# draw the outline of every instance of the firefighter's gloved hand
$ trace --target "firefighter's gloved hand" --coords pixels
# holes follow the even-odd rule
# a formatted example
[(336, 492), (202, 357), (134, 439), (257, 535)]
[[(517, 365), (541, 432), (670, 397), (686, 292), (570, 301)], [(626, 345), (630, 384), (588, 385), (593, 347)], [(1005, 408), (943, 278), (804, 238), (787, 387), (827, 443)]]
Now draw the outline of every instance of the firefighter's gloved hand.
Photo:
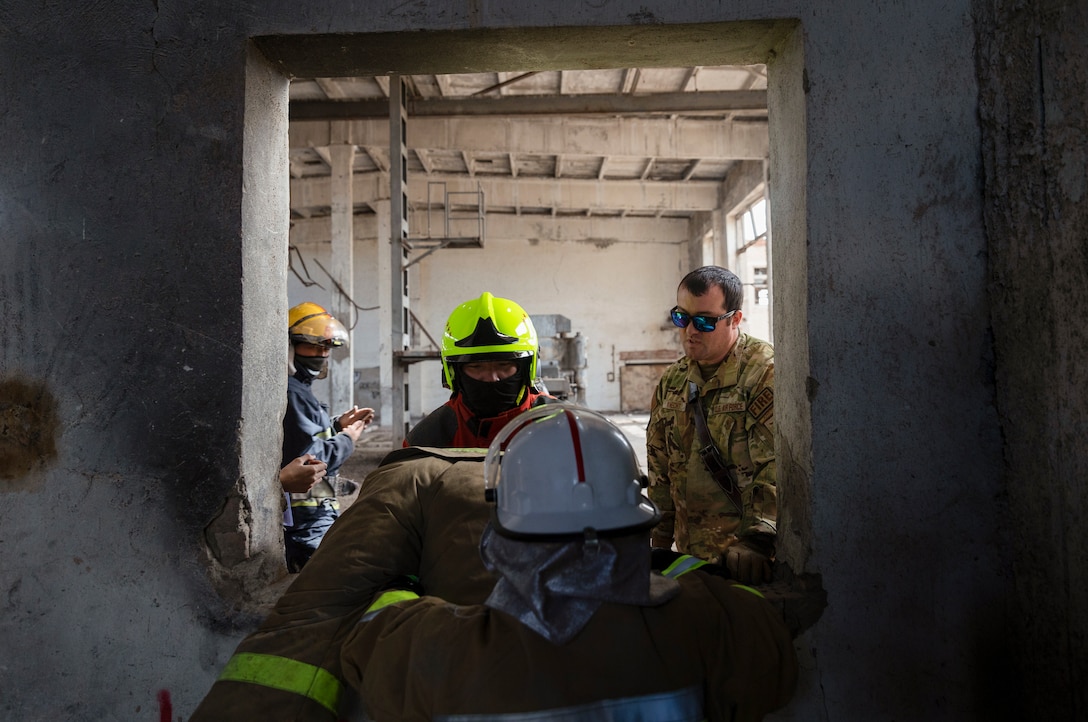
[(728, 547), (721, 560), (729, 571), (731, 577), (742, 584), (765, 584), (772, 582), (772, 572), (771, 563), (774, 552), (773, 545), (764, 540), (756, 538), (744, 538)]
[(409, 591), (421, 597), (425, 595), (424, 589), (417, 576), (413, 575), (397, 575), (379, 588), (377, 597), (382, 592), (393, 590), (400, 590)]
[(685, 556), (679, 552), (663, 548), (655, 548), (651, 550), (651, 570), (661, 572), (665, 570), (679, 558)]

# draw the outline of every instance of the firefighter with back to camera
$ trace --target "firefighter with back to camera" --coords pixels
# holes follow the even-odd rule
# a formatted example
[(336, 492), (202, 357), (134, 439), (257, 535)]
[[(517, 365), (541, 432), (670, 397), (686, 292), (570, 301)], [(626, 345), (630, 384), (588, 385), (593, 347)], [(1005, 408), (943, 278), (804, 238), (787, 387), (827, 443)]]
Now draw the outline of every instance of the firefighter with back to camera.
[(723, 578), (724, 569), (690, 557), (680, 557), (662, 572), (652, 571), (649, 529), (661, 518), (655, 505), (641, 493), (646, 482), (630, 444), (619, 429), (596, 412), (563, 404), (534, 408), (511, 421), (491, 444), (484, 466), (486, 492), (495, 509), (480, 542), (480, 556), (499, 581), (483, 604), (463, 606), (429, 595), (414, 574), (392, 579), (343, 643), (341, 661), (345, 681), (358, 692), (370, 717), (378, 722), (421, 722), (434, 719), (615, 721), (620, 720), (724, 721), (757, 720), (788, 701), (796, 684), (797, 664), (789, 633), (779, 614), (758, 591)]

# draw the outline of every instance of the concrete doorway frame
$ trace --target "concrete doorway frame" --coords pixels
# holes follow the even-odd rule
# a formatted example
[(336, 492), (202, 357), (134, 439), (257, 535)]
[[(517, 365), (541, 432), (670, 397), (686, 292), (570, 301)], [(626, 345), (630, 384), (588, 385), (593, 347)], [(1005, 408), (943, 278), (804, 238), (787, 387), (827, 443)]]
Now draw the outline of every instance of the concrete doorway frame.
[[(774, 326), (776, 330), (779, 484), (782, 490), (778, 521), (792, 532), (780, 535), (779, 557), (798, 572), (806, 567), (812, 549), (808, 501), (812, 463), (810, 414), (805, 383), (809, 376), (806, 180), (806, 147), (803, 39), (799, 20), (780, 19), (761, 21), (670, 25), (477, 29), (364, 34), (267, 36), (253, 38), (248, 52), (243, 180), (247, 196), (242, 208), (243, 276), (246, 285), (244, 347), (263, 353), (268, 344), (257, 335), (275, 333), (286, 317), (288, 186), (287, 162), (288, 85), (290, 77), (337, 77), (402, 74), (763, 63), (767, 65), (772, 192), (769, 196), (774, 226), (773, 266), (775, 270)], [(253, 592), (280, 575), (271, 558), (283, 559), (278, 506), (264, 488), (239, 484), (240, 505), (255, 510), (237, 537), (246, 544), (245, 559), (264, 554), (264, 564), (230, 564), (242, 551), (211, 550), (213, 579), (222, 594), (237, 598), (238, 585)], [(285, 398), (286, 377), (251, 379), (247, 372), (251, 359), (243, 351), (243, 414), (260, 421), (242, 426), (242, 473), (253, 478), (271, 478), (279, 451), (262, 438), (279, 439), (278, 416), (266, 414), (267, 403), (247, 402), (260, 396)], [(280, 278), (266, 280), (269, 256), (280, 260)]]

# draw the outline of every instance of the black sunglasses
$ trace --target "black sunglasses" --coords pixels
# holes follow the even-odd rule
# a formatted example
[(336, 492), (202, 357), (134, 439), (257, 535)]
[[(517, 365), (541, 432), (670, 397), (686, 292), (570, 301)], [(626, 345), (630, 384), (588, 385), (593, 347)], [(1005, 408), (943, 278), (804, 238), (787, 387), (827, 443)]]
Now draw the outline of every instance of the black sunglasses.
[(701, 332), (710, 332), (714, 330), (718, 321), (732, 317), (737, 310), (734, 310), (718, 316), (702, 315), (692, 315), (679, 309), (679, 307), (673, 307), (669, 313), (672, 323), (679, 328), (684, 328), (693, 323), (696, 329)]

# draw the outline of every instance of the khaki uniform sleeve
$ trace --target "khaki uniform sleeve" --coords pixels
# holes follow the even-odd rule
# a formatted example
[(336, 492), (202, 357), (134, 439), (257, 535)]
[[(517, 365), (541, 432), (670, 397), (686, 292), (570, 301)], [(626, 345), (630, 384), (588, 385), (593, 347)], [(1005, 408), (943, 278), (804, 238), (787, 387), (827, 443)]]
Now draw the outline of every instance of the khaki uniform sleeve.
[(674, 540), (675, 518), (676, 514), (671, 489), (671, 480), (669, 476), (669, 458), (666, 438), (667, 426), (664, 422), (662, 402), (663, 384), (659, 381), (651, 402), (651, 410), (646, 434), (647, 454), (647, 471), (649, 483), (647, 494), (660, 511), (662, 516), (659, 523), (651, 532), (652, 545), (666, 548), (670, 547)]
[(776, 535), (777, 505), (776, 474), (776, 461), (774, 441), (774, 366), (772, 362), (765, 369), (752, 391), (746, 426), (749, 453), (753, 467), (752, 482), (743, 492), (743, 501), (746, 513), (740, 536), (748, 534)]

